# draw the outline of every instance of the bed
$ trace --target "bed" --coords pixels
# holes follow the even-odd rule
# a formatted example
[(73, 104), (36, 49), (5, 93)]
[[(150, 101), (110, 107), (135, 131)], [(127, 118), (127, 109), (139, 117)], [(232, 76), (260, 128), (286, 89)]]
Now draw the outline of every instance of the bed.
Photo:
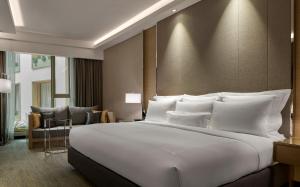
[[(102, 126), (97, 124), (86, 127), (82, 127), (74, 129), (70, 136), (70, 142), (71, 146), (69, 154), (69, 160), (72, 165), (85, 165), (85, 161), (76, 163), (72, 156), (81, 156), (107, 168), (130, 181), (138, 186), (168, 186), (172, 187), (181, 186), (220, 186), (234, 181), (251, 173), (258, 173), (272, 164), (273, 142), (267, 138), (263, 138), (250, 135), (233, 133), (213, 130), (163, 124), (139, 122), (122, 124), (114, 124)], [(102, 179), (102, 174), (98, 176)]]
[[(172, 187), (184, 187), (247, 186), (282, 186), (287, 180), (288, 168), (284, 165), (273, 163), (273, 144), (276, 138), (264, 136), (251, 131), (243, 133), (234, 131), (238, 126), (234, 126), (233, 131), (207, 127), (188, 125), (189, 121), (182, 125), (175, 122), (183, 117), (181, 117), (173, 121), (151, 121), (149, 117), (146, 121), (119, 123), (104, 125), (96, 124), (73, 129), (70, 134), (70, 146), (68, 156), (69, 162), (85, 176), (97, 186), (119, 186)], [(227, 105), (234, 106), (239, 105), (245, 107), (243, 102), (229, 101), (221, 102), (212, 101), (214, 110), (209, 121), (215, 123), (210, 126), (217, 125), (216, 121), (222, 115), (221, 125), (226, 127), (226, 117), (232, 115), (226, 111), (237, 113), (240, 109), (236, 111), (227, 107), (223, 112), (219, 106)], [(254, 107), (251, 111), (262, 117), (268, 114), (257, 108), (256, 101), (251, 99), (246, 108)], [(235, 117), (244, 116), (239, 120), (235, 118), (234, 122), (247, 124), (247, 114), (242, 113)], [(252, 116), (255, 114), (248, 114), (251, 118), (249, 123), (265, 123), (265, 121)], [(273, 101), (273, 97), (263, 96), (258, 100), (258, 105), (268, 100)], [(148, 107), (148, 115), (158, 115), (155, 119), (163, 118), (162, 111), (152, 113)], [(267, 110), (273, 111), (275, 105), (271, 103)], [(285, 120), (289, 121), (289, 117), (285, 118), (282, 124), (286, 125)], [(149, 102), (150, 107), (154, 104), (159, 102)], [(163, 101), (164, 105), (172, 101)], [(180, 104), (176, 100), (176, 109)], [(285, 107), (285, 101), (280, 111)], [(193, 112), (193, 121), (196, 114)], [(265, 103), (261, 106), (266, 108)]]

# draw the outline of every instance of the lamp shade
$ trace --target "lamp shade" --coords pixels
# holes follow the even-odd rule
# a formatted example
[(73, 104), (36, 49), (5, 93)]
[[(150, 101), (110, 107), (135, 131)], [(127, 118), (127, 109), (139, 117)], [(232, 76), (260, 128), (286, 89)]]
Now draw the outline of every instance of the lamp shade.
[(6, 79), (0, 79), (0, 93), (10, 93), (11, 91), (11, 81)]
[(125, 98), (125, 103), (133, 103), (137, 104), (141, 103), (141, 94), (139, 93), (126, 93)]

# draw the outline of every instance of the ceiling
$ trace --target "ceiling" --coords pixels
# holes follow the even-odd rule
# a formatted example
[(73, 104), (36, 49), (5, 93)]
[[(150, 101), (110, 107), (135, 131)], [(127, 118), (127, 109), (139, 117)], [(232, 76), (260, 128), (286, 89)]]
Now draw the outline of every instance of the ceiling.
[[(95, 45), (96, 40), (118, 27), (146, 9), (161, 1), (159, 0), (0, 0), (0, 39), (11, 40), (23, 42), (30, 42), (42, 44), (58, 45), (68, 47), (94, 48), (112, 45), (128, 38), (147, 28), (156, 24), (160, 20), (175, 13), (171, 9), (180, 10), (200, 0), (175, 0), (148, 16), (129, 27), (121, 31), (107, 39), (103, 43)], [(13, 8), (8, 6), (11, 1), (19, 3), (19, 8), (24, 27), (20, 26), (14, 27), (14, 25), (19, 25), (13, 22), (12, 16), (14, 12)]]
[(0, 32), (16, 33), (15, 28), (13, 23), (13, 19), (12, 19), (10, 10), (9, 5), (7, 1), (0, 0)]
[(150, 6), (160, 0), (20, 0), (20, 5), (23, 17), (24, 27), (18, 27), (17, 31), (26, 31), (52, 35), (70, 39), (83, 40), (94, 40), (102, 35), (103, 35)]

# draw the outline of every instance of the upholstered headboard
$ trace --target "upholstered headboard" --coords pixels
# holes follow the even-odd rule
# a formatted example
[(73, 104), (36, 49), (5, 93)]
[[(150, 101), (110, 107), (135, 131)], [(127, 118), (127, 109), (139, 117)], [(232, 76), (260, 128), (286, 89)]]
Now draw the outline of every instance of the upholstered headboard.
[[(196, 94), (204, 94), (214, 92), (232, 91), (233, 92), (248, 92), (291, 88), (292, 73), (291, 69), (291, 44), (290, 40), (291, 26), (290, 16), (291, 14), (290, 1), (275, 1), (267, 4), (267, 0), (247, 0), (243, 1), (221, 0), (204, 0), (176, 14), (161, 21), (157, 25), (157, 95)], [(290, 100), (282, 113), (284, 123), (280, 132), (290, 137)]]

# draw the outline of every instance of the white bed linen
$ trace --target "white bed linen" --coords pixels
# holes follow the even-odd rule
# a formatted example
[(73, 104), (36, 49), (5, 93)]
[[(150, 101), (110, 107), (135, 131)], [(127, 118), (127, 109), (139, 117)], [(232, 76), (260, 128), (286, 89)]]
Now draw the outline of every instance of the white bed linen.
[(72, 129), (70, 135), (70, 143), (73, 148), (95, 161), (141, 186), (148, 187), (202, 187), (213, 187), (232, 182), (246, 175), (264, 168), (272, 164), (273, 145), (272, 140), (264, 137), (196, 127), (156, 123), (152, 122), (131, 122), (129, 123), (123, 123), (104, 125), (96, 124)]

